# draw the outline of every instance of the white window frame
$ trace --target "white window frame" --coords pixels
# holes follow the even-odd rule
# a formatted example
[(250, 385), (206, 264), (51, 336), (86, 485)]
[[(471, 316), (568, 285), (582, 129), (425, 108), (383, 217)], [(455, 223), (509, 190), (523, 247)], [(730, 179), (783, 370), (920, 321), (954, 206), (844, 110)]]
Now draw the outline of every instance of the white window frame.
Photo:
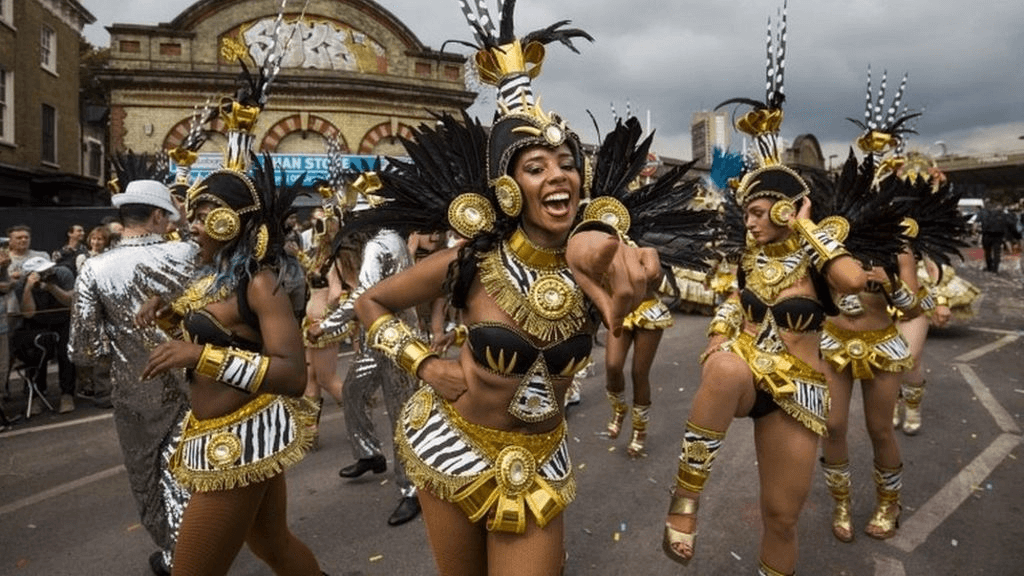
[[(103, 180), (105, 149), (102, 141), (92, 137), (85, 137), (84, 142), (85, 146), (83, 162), (83, 175), (96, 179), (102, 184)], [(98, 150), (99, 155), (98, 172), (93, 173), (91, 169), (91, 162), (92, 158), (91, 153), (94, 146)]]
[(14, 72), (5, 68), (0, 65), (0, 121), (2, 121), (3, 129), (0, 133), (0, 142), (13, 145), (15, 141), (14, 102)]
[(13, 29), (14, 27), (13, 0), (0, 0), (0, 21)]
[(45, 70), (55, 75), (57, 74), (57, 35), (55, 30), (44, 23), (40, 29), (40, 66)]
[[(41, 163), (52, 166), (59, 166), (59, 142), (60, 142), (58, 130), (59, 124), (59, 113), (56, 107), (42, 102), (40, 109), (40, 129), (41, 133), (40, 146), (40, 159)], [(53, 110), (53, 159), (44, 158), (43, 155), (45, 140), (42, 136), (43, 124), (42, 120), (44, 115), (42, 113), (43, 107), (48, 107)]]

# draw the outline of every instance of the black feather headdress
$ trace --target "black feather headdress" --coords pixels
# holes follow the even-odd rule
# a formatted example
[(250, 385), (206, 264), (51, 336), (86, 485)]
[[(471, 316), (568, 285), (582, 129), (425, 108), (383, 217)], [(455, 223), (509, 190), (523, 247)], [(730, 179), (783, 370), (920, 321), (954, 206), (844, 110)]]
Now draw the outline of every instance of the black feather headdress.
[(641, 141), (642, 129), (638, 120), (631, 117), (624, 122), (619, 121), (603, 141), (595, 157), (591, 200), (583, 209), (583, 218), (602, 221), (615, 227), (637, 245), (657, 249), (664, 265), (673, 265), (695, 270), (707, 270), (714, 255), (710, 248), (717, 231), (714, 226), (718, 218), (717, 211), (693, 209), (693, 202), (698, 192), (698, 178), (686, 178), (693, 162), (672, 168), (652, 182), (637, 186), (637, 178), (646, 163), (653, 133)]

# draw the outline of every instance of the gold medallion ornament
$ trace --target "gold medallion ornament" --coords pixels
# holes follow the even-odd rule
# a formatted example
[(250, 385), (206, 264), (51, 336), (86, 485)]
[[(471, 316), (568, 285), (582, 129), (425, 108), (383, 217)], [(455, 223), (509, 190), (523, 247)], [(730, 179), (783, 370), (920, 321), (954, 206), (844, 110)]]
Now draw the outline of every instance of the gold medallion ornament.
[(530, 286), (528, 297), (532, 308), (541, 316), (549, 320), (556, 320), (566, 315), (572, 304), (573, 289), (558, 275), (548, 275), (540, 278)]
[(786, 199), (775, 201), (769, 212), (770, 221), (777, 226), (786, 226), (796, 213), (795, 203), (792, 200)]
[(494, 181), (495, 194), (502, 212), (511, 217), (515, 217), (519, 215), (522, 209), (523, 203), (522, 193), (516, 181), (510, 175), (504, 175)]
[(566, 338), (578, 332), (586, 320), (583, 295), (569, 271), (562, 251), (542, 248), (529, 241), (522, 229), (517, 229), (510, 238), (497, 249), (482, 256), (479, 263), (480, 279), (486, 291), (495, 301), (526, 333), (543, 342)]
[(241, 455), (241, 440), (237, 435), (231, 432), (223, 432), (213, 436), (210, 440), (206, 448), (206, 456), (209, 462), (216, 468), (222, 468), (230, 466), (236, 462)]
[(258, 230), (253, 251), (255, 257), (257, 261), (261, 261), (265, 257), (269, 242), (269, 232), (266, 224), (261, 224)]
[(466, 238), (472, 238), (481, 232), (492, 229), (495, 222), (495, 214), (491, 203), (483, 196), (473, 193), (464, 193), (455, 198), (449, 206), (448, 215), (449, 223), (454, 230)]
[(239, 214), (230, 208), (221, 206), (210, 211), (206, 217), (204, 223), (206, 234), (215, 240), (223, 242), (229, 241), (237, 236), (241, 227)]
[(761, 246), (748, 237), (747, 247), (740, 262), (746, 274), (746, 285), (767, 302), (774, 300), (780, 292), (791, 286), (805, 275), (809, 263), (798, 236), (792, 233), (786, 240)]
[(498, 471), (497, 478), (502, 491), (507, 497), (515, 497), (532, 486), (537, 470), (537, 462), (533, 455), (525, 448), (515, 445), (511, 445), (504, 448), (499, 454), (496, 461), (496, 467)]
[(824, 230), (833, 238), (839, 242), (844, 242), (848, 236), (850, 229), (850, 223), (842, 216), (835, 215), (824, 218), (817, 224), (818, 228)]
[(597, 220), (613, 227), (622, 235), (626, 235), (631, 225), (631, 220), (629, 212), (623, 204), (616, 198), (609, 196), (601, 196), (588, 203), (584, 210), (584, 220)]

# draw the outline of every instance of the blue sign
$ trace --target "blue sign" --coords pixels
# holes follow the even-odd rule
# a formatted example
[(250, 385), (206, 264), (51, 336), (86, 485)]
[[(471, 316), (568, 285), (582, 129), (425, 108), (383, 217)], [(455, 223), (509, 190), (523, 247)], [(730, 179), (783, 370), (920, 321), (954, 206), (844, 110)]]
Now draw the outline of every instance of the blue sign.
[[(271, 154), (277, 181), (280, 182), (283, 173), (286, 185), (293, 185), (301, 175), (305, 173), (304, 184), (309, 185), (318, 180), (327, 180), (329, 176), (328, 164), (329, 160), (328, 154)], [(223, 154), (212, 153), (200, 153), (198, 160), (191, 166), (190, 181), (204, 177), (214, 171), (221, 169), (224, 158)], [(367, 171), (371, 169), (379, 157), (371, 155), (342, 155), (342, 164), (345, 170)], [(176, 172), (176, 165), (172, 160), (171, 165), (171, 171), (172, 177)], [(385, 167), (387, 163), (385, 158), (381, 158), (381, 165)]]

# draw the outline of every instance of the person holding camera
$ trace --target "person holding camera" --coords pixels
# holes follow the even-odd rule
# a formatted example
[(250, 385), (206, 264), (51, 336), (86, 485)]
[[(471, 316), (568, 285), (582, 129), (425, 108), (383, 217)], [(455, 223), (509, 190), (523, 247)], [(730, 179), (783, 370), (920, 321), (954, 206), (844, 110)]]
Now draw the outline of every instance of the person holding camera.
[[(74, 274), (64, 266), (57, 266), (44, 256), (34, 256), (24, 261), (21, 267), (22, 276), (14, 285), (14, 293), (19, 296), (23, 325), (12, 335), (12, 352), (29, 367), (28, 374), (40, 392), (45, 395), (47, 388), (47, 373), (46, 366), (51, 359), (56, 358), (58, 365), (58, 381), (61, 391), (59, 413), (67, 413), (74, 410), (75, 369), (68, 355), (67, 345), (70, 323), (69, 307), (71, 302), (74, 284)], [(45, 346), (45, 350), (40, 350), (36, 345), (36, 337), (42, 333), (56, 333), (56, 341)], [(41, 401), (34, 399), (31, 414), (39, 414), (42, 410)]]

